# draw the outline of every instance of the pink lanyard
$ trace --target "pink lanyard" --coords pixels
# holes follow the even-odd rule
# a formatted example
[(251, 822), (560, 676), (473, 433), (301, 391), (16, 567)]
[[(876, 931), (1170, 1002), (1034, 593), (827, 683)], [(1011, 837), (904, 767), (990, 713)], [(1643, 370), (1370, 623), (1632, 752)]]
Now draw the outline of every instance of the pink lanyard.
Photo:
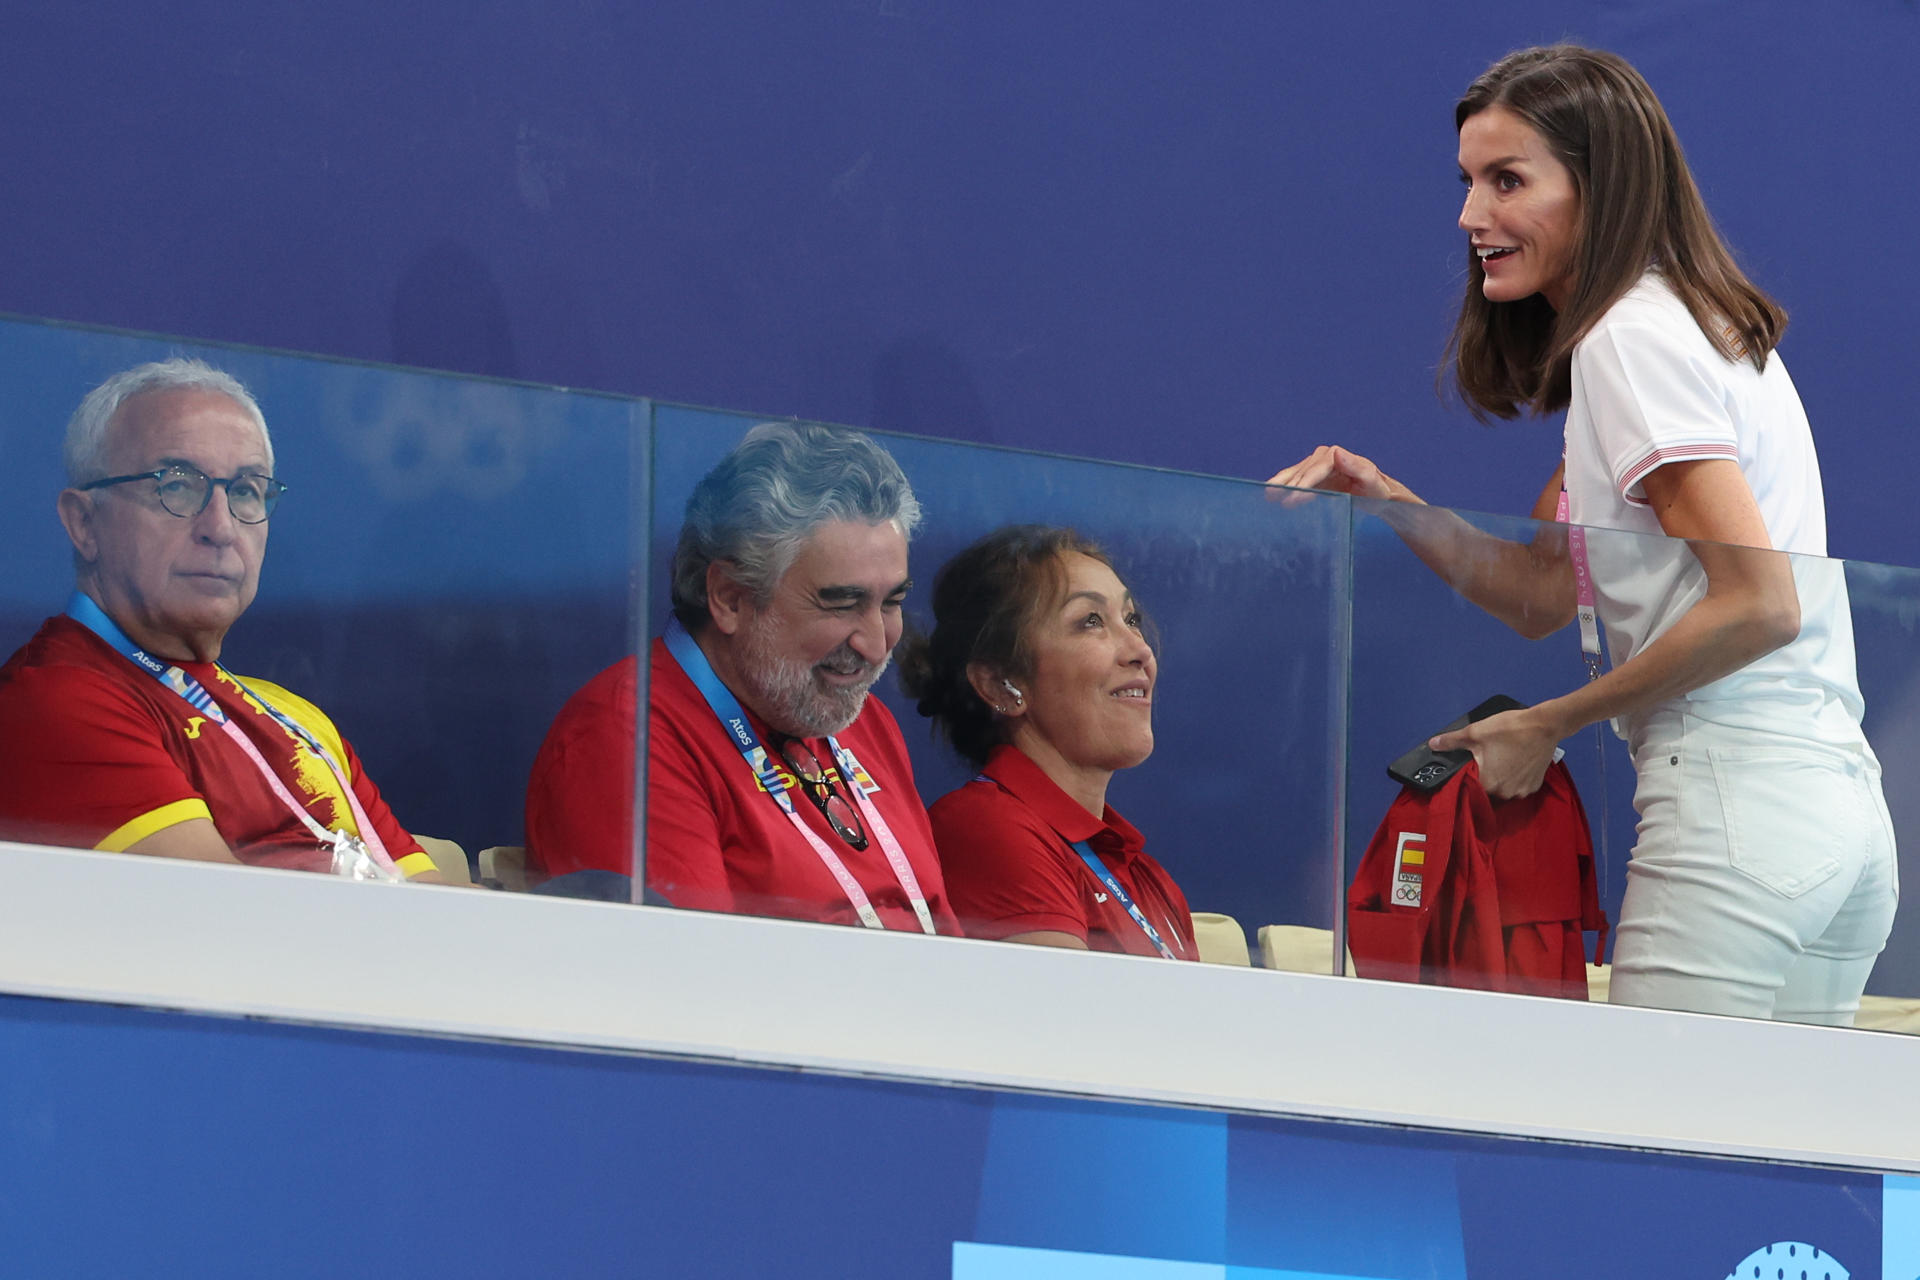
[(325, 829), (291, 793), (257, 748), (199, 681), (178, 666), (163, 663), (136, 646), (90, 597), (76, 591), (66, 613), (208, 718), (219, 724), (228, 738), (251, 760), (275, 794), (325, 847), (350, 850), (357, 844), (363, 846), (376, 865), (396, 878), (402, 877), (339, 764), (314, 736), (270, 705), (229, 673), (225, 673), (282, 728), (296, 736), (328, 766), (345, 798), (361, 835), (356, 839), (349, 831)]
[[(842, 779), (865, 821), (880, 843), (892, 871), (911, 904), (922, 931), (930, 935), (937, 932), (926, 900), (911, 864), (889, 826), (857, 779), (862, 771), (849, 751), (840, 745), (835, 737), (829, 735), (826, 740)], [(864, 892), (829, 846), (802, 824), (789, 799), (786, 806), (789, 818), (812, 840), (816, 850), (848, 894), (867, 927), (882, 927)]]
[[(231, 719), (212, 706), (211, 711), (227, 735), (251, 759), (276, 795), (322, 843), (338, 849), (352, 841), (350, 833), (325, 828), (295, 799), (252, 742)], [(346, 798), (363, 844), (373, 861), (383, 870), (400, 877), (400, 873), (343, 772), (330, 753), (316, 743), (309, 741), (309, 745), (328, 766)], [(248, 689), (249, 694), (279, 723), (281, 718), (265, 701)]]
[[(840, 856), (801, 819), (783, 778), (775, 768), (734, 695), (718, 677), (692, 637), (676, 621), (670, 623), (664, 639), (669, 653), (698, 689), (759, 781), (836, 881), (866, 929), (886, 929), (863, 887), (847, 868)], [(923, 933), (937, 933), (928, 905), (911, 864), (888, 825), (857, 780), (859, 764), (831, 734), (825, 738), (839, 773), (860, 814), (880, 843), (892, 872), (908, 899)]]
[[(1582, 651), (1589, 682), (1599, 679), (1602, 669), (1597, 623), (1596, 596), (1586, 547), (1585, 528), (1570, 521), (1570, 500), (1565, 481), (1565, 451), (1563, 447), (1563, 482), (1557, 501), (1556, 520), (1567, 529), (1569, 552), (1575, 578), (1577, 615), (1580, 626)], [(1597, 850), (1601, 882), (1606, 883), (1610, 841), (1610, 806), (1603, 800), (1599, 807), (1600, 838)], [(1603, 736), (1596, 724), (1596, 761), (1601, 795), (1607, 794), (1607, 768)], [(1604, 916), (1595, 949), (1595, 964), (1600, 963), (1605, 951), (1607, 933)], [(1616, 719), (1612, 721), (1616, 733), (1622, 731), (1621, 721)]]
[(1586, 528), (1570, 523), (1570, 501), (1564, 478), (1564, 459), (1563, 455), (1563, 483), (1557, 501), (1556, 521), (1567, 527), (1569, 551), (1575, 578), (1577, 614), (1580, 628), (1582, 650), (1589, 681), (1597, 679), (1601, 673), (1601, 654), (1597, 624), (1596, 598), (1586, 547)]

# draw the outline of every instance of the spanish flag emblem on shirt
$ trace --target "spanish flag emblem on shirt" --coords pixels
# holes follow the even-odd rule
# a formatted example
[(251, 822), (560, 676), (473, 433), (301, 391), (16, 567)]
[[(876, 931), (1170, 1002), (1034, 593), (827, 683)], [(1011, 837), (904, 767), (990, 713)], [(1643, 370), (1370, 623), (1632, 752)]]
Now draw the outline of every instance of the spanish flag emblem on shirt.
[(881, 788), (850, 750), (843, 747), (843, 752), (853, 771), (853, 782), (865, 794), (870, 796), (879, 793)]

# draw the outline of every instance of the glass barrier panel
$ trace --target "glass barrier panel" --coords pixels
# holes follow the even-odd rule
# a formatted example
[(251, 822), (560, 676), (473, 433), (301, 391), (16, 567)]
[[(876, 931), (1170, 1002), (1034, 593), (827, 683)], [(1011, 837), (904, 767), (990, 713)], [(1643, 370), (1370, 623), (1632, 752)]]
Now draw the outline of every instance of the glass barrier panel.
[[(304, 728), (321, 713), (357, 756), (403, 831), (454, 841), (469, 858), (467, 869), (442, 852), (455, 878), (463, 878), (482, 849), (518, 849), (529, 766), (556, 710), (594, 672), (629, 651), (629, 469), (645, 419), (630, 400), (11, 319), (0, 323), (4, 461), (19, 499), (0, 514), (11, 567), (0, 583), (0, 649), (12, 653), (64, 607), (76, 581), (73, 549), (57, 518), (63, 426), (91, 387), (142, 362), (191, 355), (235, 376), (254, 393), (272, 433), (274, 474), (288, 486), (257, 546), (258, 593), (223, 638), (218, 661), (272, 705), (284, 689), (320, 710), (288, 712)], [(117, 840), (138, 836), (146, 815), (92, 802), (66, 831), (50, 809), (8, 835), (93, 847), (130, 821)], [(189, 523), (159, 511), (157, 481), (134, 481), (90, 491), (100, 504), (145, 518), (142, 556)], [(124, 420), (109, 437), (109, 459), (135, 471), (208, 445), (122, 438)], [(159, 567), (221, 570), (232, 558), (176, 539), (186, 549)], [(302, 833), (305, 851), (261, 845), (262, 860), (306, 867), (318, 842)], [(208, 726), (183, 713), (173, 748), (190, 760)], [(257, 784), (263, 832), (278, 803), (242, 760), (242, 786)], [(101, 555), (101, 572), (134, 581), (125, 551)], [(301, 772), (292, 785), (328, 789)], [(244, 841), (226, 820), (221, 834)]]
[[(1355, 502), (1354, 659), (1346, 881), (1356, 902), (1349, 919), (1360, 974), (1723, 1013), (1845, 1024), (1855, 994), (1916, 990), (1904, 930), (1872, 961), (1894, 910), (1894, 859), (1868, 738), (1884, 758), (1905, 731), (1916, 668), (1910, 639), (1920, 575), (1776, 552), (1367, 501)], [(1599, 906), (1617, 927), (1611, 965), (1580, 976), (1565, 952), (1577, 917), (1591, 959), (1596, 920), (1567, 906), (1577, 822), (1551, 802), (1500, 799), (1545, 762), (1508, 720), (1479, 729), (1492, 804), (1468, 843), (1449, 799), (1417, 800), (1384, 767), (1497, 692), (1530, 706), (1550, 699), (1604, 697), (1616, 678), (1589, 693), (1575, 606), (1576, 563), (1588, 564), (1605, 636), (1604, 668), (1631, 657), (1644, 677), (1692, 633), (1686, 652), (1731, 670), (1573, 733), (1559, 744), (1590, 825)], [(1896, 749), (1884, 792), (1903, 798), (1906, 751)], [(1403, 909), (1397, 919), (1383, 904), (1396, 893)]]
[[(1883, 772), (1884, 795), (1892, 822), (1902, 886), (1920, 885), (1920, 644), (1915, 641), (1920, 624), (1920, 570), (1854, 561), (1845, 563), (1847, 591), (1852, 610), (1860, 687), (1865, 703), (1865, 731)], [(1920, 1033), (1920, 904), (1911, 888), (1897, 907), (1891, 936), (1871, 972), (1858, 1026)]]
[[(717, 862), (707, 893), (670, 862), (700, 824), (796, 832), (742, 757), (669, 755), (674, 769), (636, 781), (646, 761), (719, 725), (678, 662), (652, 648), (667, 632), (672, 564), (689, 494), (759, 420), (745, 415), (19, 320), (0, 320), (0, 455), (23, 498), (0, 515), (11, 571), (0, 579), (0, 645), (16, 652), (66, 607), (77, 566), (60, 514), (62, 427), (90, 387), (143, 361), (192, 354), (240, 378), (264, 407), (286, 496), (255, 545), (260, 591), (217, 628), (222, 666), (262, 700), (338, 733), (405, 833), (449, 839), (508, 888), (854, 923), (860, 912), (817, 849), (826, 848), (856, 882), (895, 886), (885, 923), (917, 927), (881, 827), (919, 857), (936, 932), (1068, 935), (1118, 900), (1085, 863), (985, 862), (965, 834), (1008, 815), (964, 799), (982, 788), (1027, 806), (1038, 775), (1062, 810), (1109, 800), (1188, 908), (1185, 920), (1143, 918), (1204, 957), (1322, 973), (1346, 970), (1348, 895), (1385, 848), (1384, 890), (1425, 898), (1432, 831), (1385, 822), (1403, 788), (1387, 767), (1495, 693), (1534, 704), (1584, 686), (1578, 629), (1565, 623), (1571, 543), (1565, 526), (1279, 490), (1251, 483), (912, 437), (873, 435), (913, 484), (924, 518), (906, 554), (905, 639), (871, 692), (898, 732), (876, 720), (846, 729), (844, 760), (817, 736), (796, 747), (765, 724), (770, 771), (816, 839), (797, 872)], [(1779, 918), (1876, 871), (1850, 868), (1877, 828), (1781, 762), (1805, 744), (1851, 751), (1854, 672), (1890, 815), (1896, 867), (1920, 849), (1920, 571), (1584, 531), (1611, 647), (1683, 611), (1711, 572), (1758, 584), (1789, 576), (1797, 609), (1796, 654), (1819, 648), (1811, 671), (1772, 654), (1714, 695), (1688, 699), (1693, 748), (1661, 757), (1644, 715), (1632, 745), (1602, 723), (1562, 741), (1567, 776), (1591, 824), (1597, 907), (1617, 925), (1627, 900), (1637, 787), (1663, 757), (1675, 771), (1671, 805), (1719, 818), (1733, 875)], [(1014, 744), (1033, 775), (982, 782), (900, 683), (906, 657), (931, 630), (940, 568), (984, 536), (1020, 523), (1070, 528), (1100, 548), (1111, 566), (1058, 561), (1093, 578), (977, 574), (982, 599), (1015, 594), (1022, 648), (984, 684), (960, 684), (946, 707), (977, 704), (983, 742)], [(161, 829), (169, 800), (116, 784), (62, 800), (54, 788), (0, 805), (0, 837), (125, 848)], [(859, 685), (850, 632), (810, 653), (835, 600), (818, 598), (757, 639), (809, 689)], [(1902, 908), (1868, 977), (1859, 1025), (1920, 1027), (1920, 929)], [(112, 478), (66, 509), (137, 512), (162, 534), (207, 522), (163, 513), (159, 480)], [(1095, 632), (1118, 634), (1100, 669), (1076, 686), (1039, 655)], [(1853, 934), (1802, 939), (1809, 954), (1858, 948), (1894, 898), (1890, 884), (1854, 899)], [(201, 446), (188, 444), (110, 454), (132, 477)], [(631, 708), (677, 700), (673, 736), (652, 743)], [(14, 789), (27, 793), (24, 743), (42, 736), (38, 722), (6, 728)], [(1106, 584), (1144, 606), (1152, 646), (1125, 657), (1131, 624)], [(189, 756), (208, 726), (188, 708), (159, 731)], [(938, 825), (954, 851), (935, 852), (924, 808), (958, 791)], [(652, 831), (656, 875), (632, 877), (638, 833)], [(1097, 945), (1153, 949), (1131, 918)], [(1812, 870), (1782, 878), (1771, 851), (1789, 845)], [(260, 860), (302, 866), (290, 843), (262, 840)], [(1514, 585), (1544, 574), (1560, 594), (1514, 596)], [(742, 650), (720, 646), (719, 667), (738, 680)], [(1786, 705), (1807, 724), (1749, 723)], [(214, 513), (222, 546), (244, 526)], [(1600, 997), (1616, 974), (1584, 975)]]
[[(1370, 847), (1383, 842), (1404, 907), (1428, 907), (1447, 849), (1442, 832), (1385, 821), (1405, 785), (1388, 770), (1491, 699), (1503, 696), (1528, 705), (1565, 691), (1584, 676), (1579, 643), (1564, 630), (1545, 643), (1532, 643), (1461, 594), (1482, 576), (1497, 580), (1512, 570), (1498, 558), (1518, 554), (1538, 537), (1559, 538), (1558, 529), (1523, 519), (1356, 499), (1353, 541), (1354, 659), (1347, 781), (1349, 804), (1343, 883), (1351, 886)], [(1610, 805), (1609, 777), (1631, 775), (1620, 745), (1592, 727), (1560, 744), (1564, 764), (1589, 818), (1601, 904), (1613, 919), (1624, 874), (1625, 847), (1614, 849), (1621, 821)], [(1440, 568), (1429, 566), (1413, 548), (1427, 546)], [(1359, 973), (1370, 973), (1363, 945)], [(1631, 840), (1630, 808), (1624, 832)]]
[[(1073, 685), (1036, 657), (1019, 700), (991, 682), (987, 692), (1013, 711), (982, 732), (1008, 740), (1018, 717), (1031, 717), (1033, 754), (1074, 779), (1100, 774), (1113, 809), (1125, 815), (1198, 916), (1207, 954), (1258, 964), (1267, 925), (1331, 931), (1336, 922), (1341, 734), (1345, 718), (1347, 502), (1315, 493), (1284, 504), (1254, 484), (933, 440), (874, 434), (910, 480), (925, 518), (911, 542), (908, 630), (931, 631), (935, 583), (942, 567), (971, 543), (1011, 524), (1068, 526), (1098, 545), (1152, 621), (1157, 673), (1151, 692), (1151, 757), (1124, 768), (1129, 741), (1108, 717), (1138, 715), (1114, 706), (1114, 657)], [(979, 936), (1063, 932), (1087, 925), (1057, 903), (1058, 895), (1085, 897), (1072, 911), (1093, 911), (1113, 896), (1056, 844), (1052, 864), (1024, 850), (978, 853), (966, 836), (980, 822), (1014, 822), (987, 800), (979, 808), (956, 801), (941, 821), (943, 862), (957, 882), (962, 927)], [(653, 580), (667, 583), (689, 493), (758, 420), (742, 415), (656, 404), (653, 435)], [(933, 803), (968, 784), (980, 769), (948, 746), (890, 670), (871, 688), (900, 728), (913, 778), (874, 777), (903, 804)], [(855, 912), (815, 855), (805, 854), (798, 872), (734, 866), (735, 897), (681, 903), (852, 922)], [(672, 902), (677, 876), (691, 880), (662, 800), (696, 808), (683, 787), (659, 775), (662, 747), (651, 750), (649, 885)], [(1021, 597), (992, 575), (979, 575), (983, 595), (1016, 599), (1018, 613), (1050, 608), (1022, 626), (1029, 647), (1070, 626), (1119, 628), (1118, 610), (1089, 623), (1105, 600), (1062, 614), (1061, 590), (1033, 585)], [(708, 713), (682, 681), (673, 699), (676, 733), (705, 734)], [(864, 720), (846, 732), (863, 767), (888, 754)], [(649, 602), (654, 635), (668, 625), (665, 586)], [(861, 865), (897, 900), (885, 867), (869, 852)], [(701, 766), (748, 776), (744, 761), (716, 755)], [(809, 886), (799, 891), (758, 888), (784, 873)], [(757, 795), (745, 797), (761, 819), (787, 821)], [(665, 690), (655, 687), (655, 733), (665, 724)], [(1042, 768), (1052, 790), (1042, 804), (1074, 804)], [(843, 832), (821, 821), (814, 833), (824, 842)], [(1014, 875), (1031, 878), (1030, 890), (1003, 884)], [(821, 661), (801, 644), (793, 661)], [(888, 923), (916, 927), (896, 909)]]

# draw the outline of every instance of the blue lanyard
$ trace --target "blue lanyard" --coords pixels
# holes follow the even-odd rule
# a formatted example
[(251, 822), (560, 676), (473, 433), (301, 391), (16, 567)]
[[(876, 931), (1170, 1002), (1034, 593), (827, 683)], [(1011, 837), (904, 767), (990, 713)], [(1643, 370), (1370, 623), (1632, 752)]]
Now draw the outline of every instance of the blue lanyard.
[[(217, 724), (226, 724), (227, 715), (201, 683), (179, 666), (161, 661), (139, 648), (97, 604), (83, 592), (75, 592), (65, 610), (67, 616), (84, 626)], [(337, 764), (319, 741), (303, 726), (281, 712), (249, 688), (237, 677), (216, 663), (216, 667), (284, 729), (298, 737), (319, 757), (338, 770)]]
[[(697, 643), (676, 620), (670, 622), (663, 639), (670, 654), (694, 684), (760, 782), (836, 880), (865, 928), (886, 928), (863, 888), (835, 851), (802, 821), (780, 772), (775, 769), (738, 700), (718, 676)], [(831, 734), (825, 739), (852, 802), (869, 825), (924, 934), (937, 933), (929, 907), (914, 870), (888, 825), (856, 780), (858, 773), (851, 756)]]
[(73, 593), (65, 614), (83, 626), (219, 726), (238, 749), (249, 758), (273, 792), (324, 846), (332, 845), (337, 855), (343, 851), (363, 855), (394, 880), (402, 877), (341, 766), (306, 729), (271, 706), (218, 664), (213, 665), (279, 725), (299, 738), (330, 769), (359, 831), (358, 837), (342, 828), (329, 832), (297, 801), (247, 736), (196, 678), (177, 665), (166, 663), (143, 650), (84, 592)]
[(1148, 920), (1111, 871), (1094, 852), (1089, 841), (1078, 841), (1071, 845), (1110, 893), (1125, 909), (1162, 957), (1170, 959), (1177, 958), (1160, 933)]
[(161, 661), (138, 647), (88, 595), (76, 591), (65, 609), (67, 616), (84, 626), (121, 654), (145, 670), (159, 682), (171, 689), (197, 711), (219, 724), (225, 724), (227, 716), (200, 682), (177, 665)]
[(793, 800), (779, 771), (772, 767), (769, 756), (734, 695), (718, 677), (696, 642), (677, 620), (669, 623), (664, 639), (669, 652), (692, 681), (756, 775), (761, 785), (790, 817), (795, 814)]
[[(1153, 926), (1102, 860), (1095, 854), (1089, 841), (1069, 842), (1092, 872), (1107, 889), (1114, 900), (1120, 903), (1162, 957), (1170, 959), (1178, 958), (1157, 929)], [(976, 781), (985, 780), (1010, 792), (1002, 782), (983, 772), (976, 775)]]

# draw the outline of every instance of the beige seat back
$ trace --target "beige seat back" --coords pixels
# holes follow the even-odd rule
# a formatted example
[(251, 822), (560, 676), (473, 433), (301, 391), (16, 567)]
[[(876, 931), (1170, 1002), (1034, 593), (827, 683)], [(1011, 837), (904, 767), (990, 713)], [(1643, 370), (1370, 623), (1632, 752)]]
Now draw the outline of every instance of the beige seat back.
[(465, 854), (459, 845), (451, 841), (427, 836), (415, 835), (415, 839), (432, 860), (444, 879), (450, 883), (459, 884), (472, 884), (471, 871)]
[(1193, 913), (1191, 919), (1200, 960), (1207, 963), (1248, 966), (1251, 962), (1245, 931), (1232, 916), (1216, 913)]
[(526, 852), (523, 846), (497, 846), (481, 850), (479, 857), (480, 881), (509, 892), (527, 892), (529, 887), (526, 869)]
[[(1257, 932), (1263, 967), (1294, 972), (1328, 974), (1333, 972), (1333, 934), (1332, 930), (1295, 925), (1265, 925)], [(1356, 972), (1350, 950), (1346, 956), (1345, 974), (1351, 975)]]

